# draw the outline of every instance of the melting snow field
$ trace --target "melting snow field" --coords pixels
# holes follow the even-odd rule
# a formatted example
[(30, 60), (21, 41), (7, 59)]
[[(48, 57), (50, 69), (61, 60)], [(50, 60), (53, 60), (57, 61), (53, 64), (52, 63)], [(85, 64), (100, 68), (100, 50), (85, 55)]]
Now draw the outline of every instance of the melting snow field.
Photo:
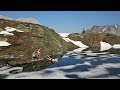
[[(80, 78), (85, 79), (120, 79), (120, 55), (116, 54), (112, 54), (108, 52), (101, 52), (97, 53), (90, 50), (87, 50), (86, 52), (86, 48), (79, 48), (65, 54), (57, 63), (51, 65), (47, 68), (41, 71), (25, 72), (21, 72), (24, 69), (21, 67), (16, 67), (10, 68), (9, 66), (0, 68), (0, 75), (5, 75), (6, 77), (6, 79), (79, 79), (77, 78), (82, 79)], [(20, 73), (15, 74), (13, 73), (15, 72), (19, 72)], [(13, 71), (11, 74), (10, 71)]]
[(75, 41), (68, 38), (68, 35), (71, 33), (59, 33), (62, 38), (63, 36), (63, 39), (67, 42), (71, 42), (76, 45), (80, 47), (88, 47), (88, 46), (84, 44), (80, 41)]

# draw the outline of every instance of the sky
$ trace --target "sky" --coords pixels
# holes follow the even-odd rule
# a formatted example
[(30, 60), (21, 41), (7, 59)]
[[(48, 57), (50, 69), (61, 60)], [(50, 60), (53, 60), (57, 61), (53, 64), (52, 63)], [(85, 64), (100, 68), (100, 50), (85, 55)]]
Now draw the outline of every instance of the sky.
[(120, 24), (120, 11), (0, 11), (0, 15), (6, 16), (10, 17), (14, 19), (22, 17), (25, 18), (25, 17), (29, 17), (33, 18), (37, 20), (43, 25), (48, 26), (50, 28), (54, 29), (56, 32), (61, 33), (74, 33), (81, 32), (84, 30), (82, 29), (87, 29), (92, 27), (94, 25), (109, 25)]

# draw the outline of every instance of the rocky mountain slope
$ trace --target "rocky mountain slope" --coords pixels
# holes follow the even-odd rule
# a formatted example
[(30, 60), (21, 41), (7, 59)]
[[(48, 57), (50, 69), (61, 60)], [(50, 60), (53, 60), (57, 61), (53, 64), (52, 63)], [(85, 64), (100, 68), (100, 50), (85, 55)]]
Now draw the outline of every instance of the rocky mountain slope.
[(111, 25), (99, 26), (95, 25), (90, 29), (87, 30), (86, 33), (106, 33), (111, 34), (120, 35), (120, 25), (116, 24), (117, 25)]
[(16, 21), (26, 22), (36, 24), (40, 24), (36, 19), (32, 18), (17, 18)]
[[(0, 54), (0, 64), (4, 62), (7, 64), (12, 65), (18, 65), (28, 63), (32, 63), (32, 54), (35, 50), (40, 48), (41, 49), (38, 60), (36, 61), (42, 60), (44, 61), (46, 60), (46, 57), (49, 56), (53, 58), (59, 58), (63, 55), (62, 54), (69, 50), (74, 50), (72, 49), (79, 48), (77, 46), (69, 42), (64, 41), (61, 36), (54, 31), (54, 30), (42, 25), (29, 23), (19, 21), (15, 21), (11, 20), (0, 19)], [(43, 66), (45, 65), (45, 61), (44, 63), (38, 66), (40, 67), (41, 65)]]

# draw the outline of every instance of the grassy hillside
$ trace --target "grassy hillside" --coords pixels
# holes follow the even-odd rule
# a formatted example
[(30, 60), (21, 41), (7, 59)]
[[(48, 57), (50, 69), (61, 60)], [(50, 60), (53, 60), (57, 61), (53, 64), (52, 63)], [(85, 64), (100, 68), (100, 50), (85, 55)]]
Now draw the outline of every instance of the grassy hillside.
[(100, 41), (106, 42), (112, 45), (116, 44), (120, 44), (120, 36), (115, 35), (111, 34), (99, 33), (86, 33), (82, 34), (78, 33), (72, 33), (74, 34), (70, 34), (68, 37), (73, 40), (78, 41), (83, 41), (81, 42), (90, 47), (100, 47)]
[(27, 23), (17, 21), (13, 21), (9, 20), (0, 19), (0, 31), (4, 31), (6, 26), (18, 29), (19, 30), (23, 31), (24, 32), (19, 32), (15, 31), (11, 33), (15, 34), (13, 36), (3, 35), (1, 33), (0, 38), (1, 41), (6, 41), (10, 43), (12, 45), (10, 46), (4, 47), (0, 47), (0, 61), (4, 61), (11, 65), (22, 64), (27, 63), (29, 63), (33, 62), (31, 61), (32, 57), (32, 53), (37, 49), (41, 48), (41, 53), (38, 60), (44, 60), (44, 58), (48, 55), (55, 58), (59, 58), (63, 55), (62, 54), (69, 50), (72, 50), (78, 47), (72, 44), (73, 43), (68, 43), (62, 39), (62, 37), (57, 34), (54, 30), (42, 25), (37, 24)]

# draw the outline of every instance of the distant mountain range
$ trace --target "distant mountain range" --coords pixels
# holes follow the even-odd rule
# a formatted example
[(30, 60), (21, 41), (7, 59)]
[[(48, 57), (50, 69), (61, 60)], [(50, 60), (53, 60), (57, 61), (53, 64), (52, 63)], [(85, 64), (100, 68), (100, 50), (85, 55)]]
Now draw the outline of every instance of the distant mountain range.
[(95, 25), (90, 29), (86, 30), (86, 33), (107, 33), (111, 34), (120, 35), (120, 25), (116, 24), (117, 25), (111, 25), (99, 26)]

